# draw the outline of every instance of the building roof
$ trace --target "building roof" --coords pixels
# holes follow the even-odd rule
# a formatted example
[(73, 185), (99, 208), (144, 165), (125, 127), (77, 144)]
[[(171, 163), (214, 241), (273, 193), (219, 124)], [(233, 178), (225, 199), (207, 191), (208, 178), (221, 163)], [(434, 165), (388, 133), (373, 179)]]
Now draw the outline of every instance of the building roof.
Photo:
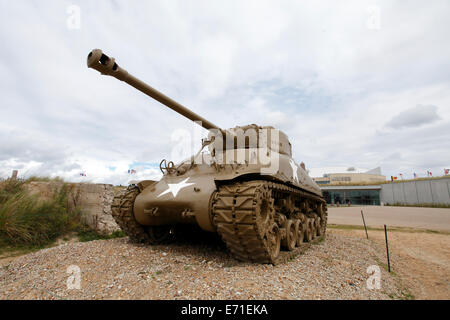
[(361, 173), (372, 174), (381, 175), (381, 168), (379, 167), (372, 169), (368, 170), (368, 169), (353, 167), (346, 167), (340, 166), (342, 167), (331, 167), (313, 168), (309, 169), (308, 172), (310, 176), (315, 178), (322, 177), (326, 174), (337, 174), (342, 173), (340, 174), (357, 173)]

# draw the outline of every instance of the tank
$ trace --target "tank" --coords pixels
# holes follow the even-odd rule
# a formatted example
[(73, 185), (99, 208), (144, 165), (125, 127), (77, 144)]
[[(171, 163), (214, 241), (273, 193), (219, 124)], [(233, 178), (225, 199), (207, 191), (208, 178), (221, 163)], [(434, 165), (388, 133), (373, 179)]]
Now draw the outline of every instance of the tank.
[(159, 164), (163, 175), (159, 181), (146, 180), (133, 183), (115, 196), (112, 205), (112, 216), (131, 241), (152, 244), (159, 244), (168, 241), (177, 235), (177, 230), (193, 230), (198, 229), (219, 234), (234, 257), (241, 261), (276, 264), (287, 260), (306, 249), (310, 243), (324, 237), (327, 223), (327, 207), (320, 188), (309, 176), (302, 162), (299, 166), (292, 157), (292, 147), (287, 135), (274, 127), (252, 124), (224, 130), (138, 79), (119, 66), (112, 57), (107, 56), (98, 48), (89, 53), (87, 60), (88, 67), (123, 81), (178, 113), (209, 130), (207, 138), (202, 140), (202, 148), (187, 160), (177, 163), (163, 159)]

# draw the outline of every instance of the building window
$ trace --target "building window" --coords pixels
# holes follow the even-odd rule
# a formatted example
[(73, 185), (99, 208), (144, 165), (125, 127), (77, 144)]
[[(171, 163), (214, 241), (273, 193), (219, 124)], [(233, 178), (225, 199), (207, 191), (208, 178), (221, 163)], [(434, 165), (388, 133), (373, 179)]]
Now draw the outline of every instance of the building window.
[(353, 190), (349, 189), (347, 190), (328, 190), (323, 192), (325, 198), (328, 204), (346, 204), (349, 202), (354, 205), (380, 205), (380, 190)]
[(333, 176), (332, 181), (347, 182), (351, 181), (351, 177), (334, 177)]

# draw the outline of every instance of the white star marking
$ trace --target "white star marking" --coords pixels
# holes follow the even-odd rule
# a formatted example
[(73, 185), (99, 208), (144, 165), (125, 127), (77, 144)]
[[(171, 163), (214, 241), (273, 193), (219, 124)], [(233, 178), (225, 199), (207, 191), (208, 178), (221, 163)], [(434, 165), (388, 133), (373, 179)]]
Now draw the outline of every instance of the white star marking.
[(297, 173), (297, 169), (298, 170), (297, 166), (293, 160), (291, 158), (289, 161), (292, 169), (293, 171), (293, 177), (294, 181), (300, 182), (299, 181)]
[(159, 197), (168, 193), (171, 192), (174, 197), (176, 197), (178, 193), (181, 189), (194, 184), (196, 183), (186, 183), (189, 178), (189, 177), (184, 180), (178, 183), (172, 184), (168, 184), (168, 189), (163, 192), (156, 197), (160, 198)]

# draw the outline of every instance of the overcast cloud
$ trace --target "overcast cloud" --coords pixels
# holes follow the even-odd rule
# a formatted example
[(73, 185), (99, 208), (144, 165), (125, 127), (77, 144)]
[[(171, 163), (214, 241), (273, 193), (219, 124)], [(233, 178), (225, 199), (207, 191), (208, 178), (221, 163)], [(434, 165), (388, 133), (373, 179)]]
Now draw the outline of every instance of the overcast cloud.
[(428, 123), (432, 123), (437, 121), (441, 119), (437, 112), (437, 107), (432, 105), (417, 105), (417, 106), (406, 110), (401, 112), (397, 115), (392, 118), (385, 126), (390, 127), (396, 129), (400, 129), (404, 127), (415, 127), (423, 125)]
[[(428, 169), (438, 176), (450, 165), (450, 19), (450, 1), (440, 1), (313, 1), (143, 1), (135, 4), (128, 1), (60, 1), (0, 0), (0, 97), (0, 177), (10, 176), (12, 169), (18, 169), (21, 177), (33, 174), (59, 176), (71, 181), (126, 183), (131, 179), (157, 178), (160, 174), (157, 165), (162, 158), (178, 161), (184, 156), (173, 152), (172, 145), (180, 142), (173, 139), (193, 130), (191, 122), (114, 78), (104, 77), (86, 67), (86, 56), (92, 48), (101, 48), (127, 70), (209, 120), (225, 128), (252, 123), (275, 126), (286, 132), (291, 139), (295, 161), (305, 161), (307, 167), (348, 166), (371, 168), (380, 166), (384, 175), (424, 176)], [(68, 8), (76, 4), (81, 10), (81, 29), (67, 28)], [(380, 9), (379, 26), (372, 6)], [(127, 169), (137, 169), (136, 176), (127, 175)]]

